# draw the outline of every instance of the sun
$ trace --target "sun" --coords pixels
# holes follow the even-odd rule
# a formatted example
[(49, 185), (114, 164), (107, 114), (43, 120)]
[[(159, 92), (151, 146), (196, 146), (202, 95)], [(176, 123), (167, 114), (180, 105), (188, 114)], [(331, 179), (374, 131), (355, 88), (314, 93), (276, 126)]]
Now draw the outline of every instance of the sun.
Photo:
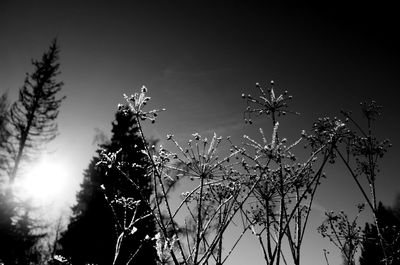
[(16, 184), (16, 188), (17, 192), (21, 198), (31, 200), (36, 204), (42, 205), (47, 204), (55, 203), (60, 200), (62, 200), (65, 193), (68, 179), (68, 167), (60, 161), (54, 161), (51, 159), (45, 157), (30, 167), (27, 167), (22, 175)]

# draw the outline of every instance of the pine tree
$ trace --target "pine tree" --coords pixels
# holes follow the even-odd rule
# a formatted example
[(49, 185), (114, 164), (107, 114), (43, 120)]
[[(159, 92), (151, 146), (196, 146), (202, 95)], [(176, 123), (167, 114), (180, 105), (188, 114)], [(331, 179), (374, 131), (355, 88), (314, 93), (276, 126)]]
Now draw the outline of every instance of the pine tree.
[[(20, 204), (17, 202), (9, 191), (7, 184), (7, 176), (4, 171), (0, 171), (1, 182), (0, 189), (0, 264), (4, 263), (5, 264), (30, 264), (36, 260), (36, 253), (32, 252), (32, 247), (36, 244), (37, 240), (44, 235), (33, 232), (37, 228), (32, 220), (29, 216), (29, 209), (23, 209), (25, 210), (24, 214), (17, 214), (18, 209), (21, 209)], [(2, 119), (0, 123), (1, 150), (7, 150), (8, 138), (10, 135), (6, 129), (6, 119)], [(5, 117), (5, 107), (6, 97), (4, 93), (0, 100), (0, 116)], [(7, 168), (7, 159), (0, 159), (1, 170)], [(6, 154), (8, 152), (2, 152), (2, 155)], [(6, 156), (1, 156), (1, 158), (6, 158)]]
[(8, 102), (7, 95), (5, 92), (0, 98), (0, 183), (3, 184), (2, 187), (4, 187), (4, 184), (7, 180), (8, 176), (7, 175), (7, 169), (10, 167), (9, 162), (9, 157), (8, 155), (10, 150), (9, 147), (9, 141), (10, 133), (8, 130), (7, 122), (8, 108)]
[(60, 105), (65, 97), (56, 98), (56, 94), (61, 90), (63, 83), (56, 80), (57, 75), (59, 75), (59, 48), (55, 39), (50, 46), (48, 51), (44, 53), (40, 61), (34, 59), (32, 63), (35, 69), (33, 73), (26, 76), (23, 87), (20, 89), (18, 101), (12, 104), (9, 117), (11, 128), (11, 136), (13, 148), (9, 158), (13, 161), (10, 170), (10, 183), (12, 184), (17, 176), (18, 170), (23, 159), (33, 155), (36, 151), (40, 150), (43, 144), (47, 143), (56, 137), (57, 133), (57, 125), (55, 121), (58, 115)]
[[(79, 265), (88, 263), (105, 264), (113, 264), (118, 236), (121, 235), (123, 223), (123, 208), (118, 198), (128, 198), (132, 201), (137, 201), (141, 199), (137, 190), (133, 188), (125, 178), (117, 170), (107, 169), (96, 165), (100, 161), (99, 156), (95, 156), (85, 171), (81, 190), (77, 195), (77, 204), (72, 208), (73, 216), (67, 230), (63, 235), (60, 242), (63, 249), (63, 255), (71, 259), (72, 264)], [(112, 124), (112, 139), (100, 147), (106, 152), (115, 152), (120, 150), (118, 154), (122, 163), (119, 168), (141, 188), (141, 193), (150, 197), (152, 193), (151, 180), (146, 174), (148, 166), (147, 157), (141, 152), (143, 144), (138, 136), (138, 129), (132, 115), (118, 111)], [(143, 240), (147, 235), (151, 237), (155, 234), (155, 222), (151, 217), (147, 217), (136, 224), (137, 232), (132, 235), (125, 235), (117, 259), (114, 264), (126, 264), (131, 256), (139, 249), (138, 253), (132, 260), (132, 264), (156, 264), (156, 251), (149, 242)], [(145, 204), (139, 204), (136, 218), (142, 216), (149, 210)], [(130, 219), (132, 212), (128, 209), (125, 221)], [(101, 189), (101, 185), (106, 186), (105, 190)]]
[(57, 133), (57, 126), (55, 122), (61, 102), (65, 97), (57, 99), (56, 95), (60, 90), (63, 84), (55, 79), (59, 72), (59, 50), (55, 39), (48, 51), (44, 53), (40, 61), (33, 60), (34, 72), (26, 76), (24, 84), (20, 90), (18, 100), (8, 108), (7, 99), (5, 93), (0, 99), (0, 207), (0, 259), (7, 264), (31, 264), (35, 255), (32, 251), (39, 238), (44, 236), (36, 233), (37, 224), (30, 217), (30, 208), (29, 204), (19, 202), (13, 193), (12, 187), (22, 162), (31, 158), (40, 150), (43, 145), (53, 139)]

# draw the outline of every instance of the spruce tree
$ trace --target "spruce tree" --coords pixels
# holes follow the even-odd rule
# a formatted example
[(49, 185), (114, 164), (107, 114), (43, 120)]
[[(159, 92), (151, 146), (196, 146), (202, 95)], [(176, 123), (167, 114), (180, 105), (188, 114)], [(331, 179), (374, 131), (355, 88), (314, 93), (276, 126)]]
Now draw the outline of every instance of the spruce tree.
[(13, 103), (10, 110), (9, 121), (11, 128), (11, 143), (13, 147), (10, 157), (12, 164), (10, 171), (10, 183), (12, 184), (16, 177), (23, 158), (28, 158), (43, 147), (43, 144), (47, 143), (56, 137), (57, 133), (57, 125), (55, 121), (58, 115), (61, 103), (65, 97), (56, 98), (57, 94), (61, 89), (64, 84), (55, 79), (60, 74), (59, 67), (59, 48), (55, 39), (50, 46), (48, 51), (43, 54), (41, 60), (31, 60), (34, 67), (34, 72), (26, 76), (23, 87), (19, 90), (19, 97), (17, 101)]
[(56, 98), (56, 94), (61, 90), (63, 83), (56, 80), (59, 70), (59, 49), (55, 39), (50, 46), (49, 50), (43, 54), (41, 60), (33, 60), (34, 72), (27, 74), (23, 85), (19, 92), (18, 100), (8, 108), (7, 99), (5, 93), (0, 99), (0, 247), (0, 259), (7, 264), (32, 264), (35, 255), (32, 251), (39, 238), (44, 236), (36, 233), (37, 224), (30, 217), (30, 205), (25, 202), (21, 203), (14, 195), (12, 188), (18, 172), (23, 162), (35, 157), (45, 144), (54, 138), (57, 134), (57, 126), (55, 122), (59, 112), (59, 108), (64, 97)]
[[(119, 198), (124, 198), (134, 201), (141, 200), (139, 193), (119, 171), (95, 165), (100, 161), (99, 156), (95, 156), (85, 171), (81, 190), (77, 195), (77, 204), (72, 208), (73, 216), (67, 230), (63, 234), (60, 242), (63, 249), (63, 255), (71, 259), (72, 264), (77, 265), (92, 263), (101, 265), (116, 264), (126, 264), (134, 253), (138, 250), (138, 252), (132, 260), (130, 264), (156, 264), (156, 252), (150, 242), (145, 240), (146, 234), (150, 237), (154, 236), (156, 225), (152, 217), (148, 216), (134, 225), (137, 229), (136, 233), (124, 235), (118, 257), (114, 262), (118, 236), (123, 232), (124, 210), (127, 210), (125, 222), (132, 217), (132, 209), (124, 209)], [(112, 136), (110, 141), (100, 146), (104, 152), (118, 152), (120, 162), (120, 170), (140, 187), (142, 195), (151, 196), (152, 192), (151, 179), (146, 175), (149, 166), (147, 157), (141, 151), (144, 145), (138, 135), (138, 128), (131, 114), (118, 111), (112, 124)], [(136, 214), (136, 218), (145, 215), (149, 210), (145, 204), (139, 203)], [(101, 189), (103, 184), (106, 189)]]
[(8, 111), (9, 109), (7, 95), (5, 92), (0, 98), (0, 181), (1, 187), (4, 187), (4, 183), (8, 181), (8, 177), (7, 170), (10, 166), (9, 164), (10, 142), (9, 144), (10, 133), (8, 129)]

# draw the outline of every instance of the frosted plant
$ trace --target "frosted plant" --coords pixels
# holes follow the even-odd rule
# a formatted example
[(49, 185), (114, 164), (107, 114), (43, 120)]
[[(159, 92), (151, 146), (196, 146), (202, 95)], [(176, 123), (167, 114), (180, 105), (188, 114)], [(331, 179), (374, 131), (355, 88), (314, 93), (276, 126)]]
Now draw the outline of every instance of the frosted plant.
[(325, 221), (318, 227), (318, 231), (322, 236), (323, 238), (327, 238), (339, 249), (342, 254), (347, 265), (355, 265), (355, 255), (361, 244), (363, 239), (363, 235), (360, 227), (357, 222), (360, 214), (364, 209), (364, 204), (358, 204), (358, 212), (355, 218), (351, 221), (345, 213), (341, 211), (337, 214), (332, 211), (325, 213), (326, 217)]
[[(153, 123), (161, 110), (145, 111), (149, 98), (145, 87), (138, 93), (125, 97), (127, 104), (118, 106), (121, 112), (131, 112), (138, 125), (140, 137), (144, 147), (140, 151), (147, 157), (150, 165), (146, 173), (152, 180), (153, 195), (149, 198), (141, 195), (140, 204), (144, 204), (158, 224), (158, 234), (152, 240), (161, 264), (189, 265), (206, 264), (224, 264), (246, 232), (251, 232), (259, 242), (266, 264), (278, 265), (282, 262), (288, 264), (288, 255), (284, 256), (283, 245), (288, 245), (293, 265), (299, 265), (301, 249), (310, 212), (317, 189), (325, 175), (323, 171), (328, 162), (333, 163), (338, 157), (343, 160), (358, 184), (357, 176), (363, 174), (367, 176), (373, 196), (373, 200), (367, 200), (368, 205), (374, 210), (374, 183), (377, 170), (375, 161), (385, 153), (388, 145), (387, 141), (380, 142), (371, 136), (371, 130), (361, 138), (349, 127), (350, 114), (345, 113), (346, 120), (323, 118), (314, 123), (311, 133), (301, 132), (300, 138), (289, 145), (279, 131), (280, 118), (287, 113), (298, 113), (288, 110), (288, 101), (292, 98), (286, 91), (277, 97), (272, 80), (270, 89), (264, 89), (257, 83), (258, 97), (242, 94), (247, 106), (244, 115), (245, 122), (251, 124), (253, 115), (264, 116), (272, 120), (272, 132), (269, 138), (260, 127), (260, 139), (244, 135), (244, 144), (238, 147), (227, 137), (228, 148), (223, 139), (215, 134), (209, 139), (196, 132), (183, 148), (173, 134), (168, 134), (167, 139), (177, 151), (173, 152), (163, 147), (153, 147), (148, 144), (140, 123), (147, 120)], [(101, 164), (119, 170), (121, 176), (130, 180), (121, 169), (118, 152), (102, 154)], [(229, 226), (237, 225), (237, 219), (241, 225), (239, 235), (230, 248), (226, 248), (224, 235)], [(118, 205), (134, 211), (137, 201), (131, 201), (127, 198), (115, 198), (110, 204)], [(373, 104), (366, 104), (363, 111), (367, 117), (369, 126), (376, 115), (378, 108)], [(299, 157), (295, 152), (300, 142), (305, 142), (305, 146), (310, 148), (310, 153)], [(128, 222), (123, 221), (121, 226), (135, 234), (134, 217)], [(172, 187), (180, 184), (188, 189), (178, 196), (173, 197), (174, 193)], [(354, 168), (350, 161), (351, 155), (358, 158)], [(134, 182), (130, 181), (134, 189), (141, 194), (141, 189)], [(339, 221), (336, 217), (330, 221)]]
[[(147, 174), (152, 176), (154, 192), (151, 199), (141, 196), (140, 203), (146, 204), (148, 209), (152, 209), (150, 213), (158, 225), (160, 236), (156, 241), (155, 246), (159, 254), (160, 262), (170, 261), (176, 264), (206, 264), (210, 258), (218, 264), (225, 262), (235, 246), (248, 228), (244, 229), (234, 245), (227, 255), (222, 256), (222, 249), (223, 235), (235, 216), (243, 206), (251, 191), (256, 186), (257, 180), (246, 194), (242, 194), (241, 186), (243, 182), (242, 173), (235, 168), (240, 162), (233, 162), (244, 149), (237, 148), (223, 158), (219, 158), (220, 152), (218, 151), (222, 138), (214, 134), (210, 140), (195, 133), (187, 148), (182, 148), (171, 134), (166, 138), (173, 142), (180, 152), (180, 154), (173, 153), (161, 147), (157, 150), (148, 145), (142, 129), (141, 122), (147, 120), (154, 122), (160, 110), (145, 111), (145, 106), (151, 98), (146, 95), (148, 89), (142, 88), (140, 93), (135, 93), (129, 97), (125, 95), (127, 104), (118, 106), (121, 112), (131, 112), (138, 125), (140, 136), (143, 142), (144, 148), (141, 152), (149, 159), (150, 165)], [(174, 208), (168, 198), (169, 189), (172, 183), (182, 182), (186, 180), (197, 182), (192, 189), (186, 192), (178, 206)], [(140, 188), (121, 169), (122, 163), (119, 159), (118, 152), (110, 153), (103, 153), (99, 164), (105, 164), (109, 168), (115, 168), (131, 183), (133, 188), (140, 193)], [(130, 209), (129, 199), (120, 198), (111, 201), (109, 205), (118, 204)], [(185, 209), (187, 216), (183, 224), (179, 224), (176, 220)], [(127, 227), (124, 220), (124, 231), (136, 231), (131, 221)], [(122, 235), (117, 242), (116, 253), (117, 259), (119, 246), (124, 237)], [(181, 240), (180, 236), (185, 236), (185, 240)], [(171, 237), (175, 240), (167, 240)]]
[[(188, 181), (195, 182), (194, 188), (182, 194), (182, 201), (172, 216), (173, 218), (184, 207), (187, 212), (187, 216), (184, 221), (185, 237), (185, 243), (187, 250), (187, 261), (191, 264), (195, 264), (206, 263), (208, 259), (212, 259), (218, 264), (222, 264), (227, 258), (231, 252), (227, 256), (223, 257), (222, 249), (222, 239), (226, 229), (236, 214), (242, 207), (248, 196), (243, 196), (241, 188), (244, 180), (243, 174), (236, 167), (241, 164), (237, 157), (244, 151), (240, 148), (232, 149), (228, 155), (220, 157), (220, 153), (218, 149), (221, 145), (222, 137), (218, 137), (215, 133), (210, 140), (195, 132), (188, 142), (186, 147), (184, 148), (177, 142), (172, 134), (167, 135), (167, 140), (172, 142), (179, 151), (178, 154), (169, 152), (165, 149), (161, 149), (159, 157), (156, 157), (156, 161), (162, 161), (173, 162), (164, 166), (164, 168), (176, 173), (176, 177), (181, 181)], [(173, 177), (164, 172), (164, 179), (170, 179)], [(180, 167), (175, 166), (177, 163)]]
[(124, 97), (127, 103), (127, 105), (120, 104), (119, 103), (118, 108), (123, 111), (127, 108), (138, 118), (143, 121), (147, 119), (154, 123), (157, 116), (160, 111), (165, 111), (165, 109), (154, 109), (149, 111), (145, 111), (144, 108), (151, 98), (152, 97), (146, 96), (147, 90), (146, 86), (142, 86), (140, 93), (135, 93), (130, 96), (125, 95), (124, 93)]
[[(101, 189), (103, 190), (105, 198), (110, 206), (114, 216), (116, 224), (116, 231), (118, 235), (116, 244), (114, 257), (113, 264), (117, 264), (123, 240), (130, 236), (134, 236), (137, 231), (136, 224), (141, 221), (149, 217), (151, 213), (144, 214), (140, 216), (137, 216), (138, 211), (139, 207), (138, 207), (141, 202), (140, 200), (135, 200), (132, 198), (127, 198), (123, 196), (117, 196), (111, 200), (106, 193), (105, 186), (102, 184)], [(144, 241), (149, 241), (146, 237), (136, 250), (131, 254), (127, 263), (129, 264), (135, 257), (138, 254), (144, 243)]]
[[(280, 136), (278, 118), (287, 113), (297, 113), (288, 110), (287, 101), (293, 97), (287, 95), (287, 91), (279, 96), (275, 96), (274, 83), (272, 81), (271, 86), (266, 92), (259, 84), (255, 85), (261, 94), (258, 98), (250, 95), (241, 97), (246, 98), (247, 106), (245, 113), (245, 122), (251, 121), (250, 115), (254, 113), (260, 115), (264, 114), (271, 119), (273, 126), (271, 140), (267, 140), (263, 129), (260, 128), (261, 140), (258, 141), (248, 136), (244, 136), (243, 169), (253, 175), (254, 180), (256, 175), (261, 178), (253, 191), (246, 209), (242, 212), (259, 242), (267, 264), (280, 264), (280, 262), (288, 262), (282, 250), (284, 239), (289, 244), (292, 258), (294, 264), (300, 264), (300, 252), (305, 230), (314, 196), (321, 179), (324, 175), (322, 171), (329, 157), (330, 143), (336, 138), (341, 125), (337, 123), (337, 128), (331, 132), (329, 141), (314, 144), (309, 157), (302, 163), (297, 162), (298, 159), (293, 150), (303, 140), (309, 141), (318, 137), (307, 135), (304, 131), (300, 139), (291, 144), (287, 144), (287, 139)], [(318, 154), (321, 154), (322, 158), (318, 166), (316, 163)]]
[(168, 264), (172, 261), (171, 257), (171, 253), (176, 245), (176, 243), (178, 239), (176, 235), (173, 235), (172, 238), (167, 238), (161, 235), (161, 233), (157, 233), (154, 237), (153, 239), (155, 242), (155, 247), (157, 254), (158, 257), (161, 264)]
[[(389, 261), (388, 257), (392, 255), (389, 251), (389, 246), (382, 236), (380, 223), (378, 219), (378, 210), (376, 194), (376, 180), (379, 173), (378, 161), (383, 158), (384, 154), (387, 152), (391, 145), (389, 140), (378, 140), (373, 134), (373, 123), (381, 114), (381, 107), (374, 100), (360, 103), (363, 116), (366, 120), (366, 128), (364, 128), (357, 122), (353, 118), (351, 112), (345, 111), (341, 111), (348, 123), (347, 127), (353, 127), (345, 138), (344, 144), (334, 146), (335, 153), (340, 157), (340, 159), (345, 165), (367, 203), (373, 214), (374, 220), (377, 230), (386, 265), (388, 265)], [(368, 188), (362, 185), (363, 177), (365, 177), (364, 181), (368, 184)]]
[(242, 98), (246, 99), (247, 107), (244, 113), (245, 122), (252, 124), (252, 114), (259, 115), (271, 115), (274, 125), (276, 121), (276, 117), (282, 115), (286, 115), (286, 113), (290, 113), (299, 114), (288, 110), (288, 101), (292, 99), (292, 95), (291, 97), (286, 90), (282, 95), (276, 96), (274, 89), (274, 81), (270, 81), (271, 88), (265, 89), (258, 83), (256, 83), (256, 88), (260, 93), (259, 97), (255, 97), (250, 94), (246, 95), (243, 92)]
[(221, 181), (231, 175), (230, 171), (234, 171), (232, 167), (235, 163), (231, 163), (232, 159), (240, 153), (240, 150), (236, 150), (221, 159), (219, 158), (218, 149), (222, 141), (222, 137), (218, 137), (214, 132), (214, 134), (210, 141), (205, 137), (201, 137), (197, 132), (191, 136), (193, 136), (193, 140), (189, 140), (187, 144), (188, 148), (182, 148), (171, 134), (167, 135), (167, 140), (173, 142), (180, 152), (180, 154), (172, 153), (168, 153), (169, 157), (176, 160), (180, 164), (185, 166), (181, 168), (169, 166), (169, 168), (173, 169), (186, 176), (192, 179), (201, 179)]

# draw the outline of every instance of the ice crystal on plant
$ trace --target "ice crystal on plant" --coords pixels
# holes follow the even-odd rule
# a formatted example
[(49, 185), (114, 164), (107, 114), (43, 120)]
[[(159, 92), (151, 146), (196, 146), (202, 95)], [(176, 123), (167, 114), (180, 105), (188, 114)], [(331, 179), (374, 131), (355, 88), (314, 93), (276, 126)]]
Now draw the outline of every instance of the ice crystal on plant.
[(172, 159), (185, 167), (180, 168), (170, 165), (168, 167), (175, 170), (183, 175), (193, 178), (205, 178), (209, 179), (217, 177), (229, 176), (230, 163), (229, 165), (230, 158), (237, 156), (240, 152), (240, 150), (235, 150), (225, 157), (221, 159), (218, 156), (218, 148), (222, 140), (222, 137), (218, 137), (214, 132), (214, 134), (210, 141), (206, 138), (197, 133), (192, 134), (194, 140), (188, 140), (188, 148), (183, 148), (175, 139), (172, 134), (167, 137), (167, 139), (173, 142), (180, 152), (180, 156), (175, 153), (171, 153), (165, 150), (159, 154), (159, 159), (169, 160)]
[(287, 91), (277, 97), (274, 90), (274, 81), (271, 81), (271, 87), (266, 90), (258, 83), (256, 83), (256, 87), (262, 95), (255, 97), (250, 94), (246, 95), (242, 93), (242, 98), (246, 99), (247, 106), (246, 110), (244, 114), (244, 118), (246, 123), (252, 123), (251, 115), (253, 114), (260, 115), (265, 114), (272, 117), (274, 123), (276, 116), (285, 115), (289, 112), (290, 113), (299, 114), (288, 110), (288, 106), (287, 104), (288, 100), (292, 99), (292, 96), (287, 95)]
[(157, 116), (160, 111), (164, 111), (166, 109), (155, 109), (148, 111), (144, 111), (144, 108), (151, 98), (152, 97), (150, 97), (146, 95), (147, 91), (147, 89), (144, 85), (141, 89), (140, 93), (135, 93), (130, 96), (124, 94), (124, 97), (127, 103), (127, 105), (119, 104), (118, 107), (120, 111), (130, 111), (138, 118), (142, 120), (146, 120), (147, 119), (154, 123)]
[(283, 158), (288, 158), (293, 160), (294, 156), (290, 151), (293, 147), (297, 145), (301, 140), (301, 138), (290, 146), (286, 146), (285, 143), (287, 142), (286, 138), (280, 139), (277, 137), (279, 124), (278, 122), (274, 125), (271, 141), (272, 142), (268, 142), (262, 129), (260, 127), (260, 132), (262, 139), (262, 143), (259, 143), (255, 140), (246, 135), (243, 137), (248, 141), (244, 144), (249, 147), (252, 147), (255, 152), (254, 160), (259, 161), (260, 159), (264, 159), (278, 161)]
[(342, 253), (348, 264), (353, 264), (355, 257), (354, 257), (358, 249), (361, 244), (363, 239), (363, 235), (361, 227), (357, 223), (360, 213), (364, 210), (363, 204), (357, 205), (358, 213), (356, 217), (351, 221), (345, 213), (341, 211), (337, 214), (333, 211), (325, 212), (326, 218), (323, 223), (319, 226), (317, 230), (321, 234), (323, 238), (328, 238)]
[(118, 205), (120, 205), (124, 208), (129, 209), (134, 209), (140, 204), (140, 200), (134, 200), (133, 198), (129, 197), (127, 198), (123, 196), (121, 196), (116, 198), (111, 202)]
[(117, 156), (122, 150), (122, 148), (115, 152), (107, 152), (104, 150), (103, 149), (100, 153), (100, 161), (96, 163), (96, 166), (102, 164), (104, 164), (108, 166), (108, 168), (111, 168), (114, 164), (118, 163), (117, 160)]
[(168, 264), (171, 258), (171, 254), (170, 254), (176, 243), (178, 239), (176, 235), (174, 235), (170, 238), (166, 238), (159, 232), (152, 238), (155, 242), (155, 247), (157, 254), (158, 257), (161, 262), (161, 264)]

